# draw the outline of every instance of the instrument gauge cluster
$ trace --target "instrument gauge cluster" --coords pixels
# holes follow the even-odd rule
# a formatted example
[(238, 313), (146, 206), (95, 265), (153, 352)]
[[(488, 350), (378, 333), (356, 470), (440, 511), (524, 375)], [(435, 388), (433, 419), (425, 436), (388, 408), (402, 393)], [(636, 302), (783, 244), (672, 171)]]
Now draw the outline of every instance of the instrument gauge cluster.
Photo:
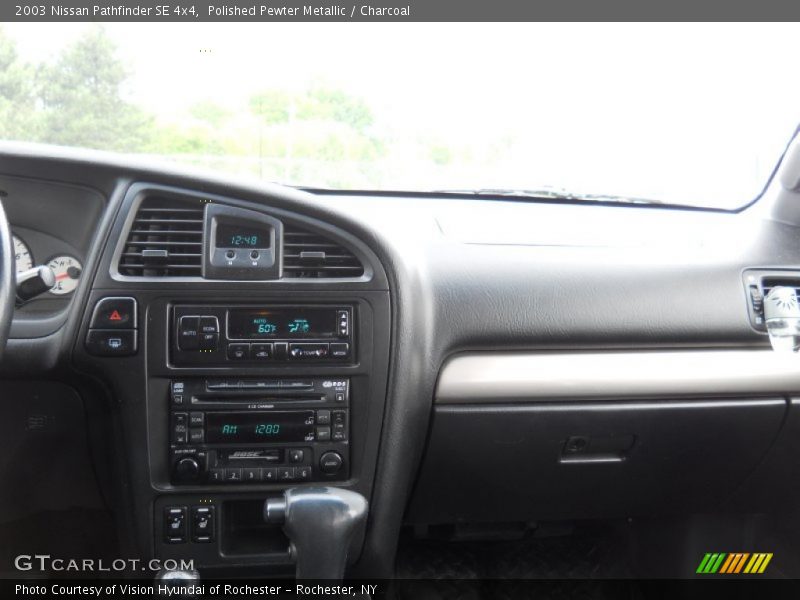
[[(79, 259), (72, 255), (64, 252), (59, 252), (44, 263), (51, 268), (55, 276), (55, 285), (46, 293), (56, 296), (65, 296), (72, 293), (77, 287), (83, 268)], [(13, 233), (13, 241), (16, 273), (21, 273), (30, 269), (41, 263), (37, 263), (31, 246), (19, 234)], [(42, 253), (59, 249), (63, 244), (56, 245), (50, 241), (36, 246)], [(39, 235), (34, 242), (39, 240)]]

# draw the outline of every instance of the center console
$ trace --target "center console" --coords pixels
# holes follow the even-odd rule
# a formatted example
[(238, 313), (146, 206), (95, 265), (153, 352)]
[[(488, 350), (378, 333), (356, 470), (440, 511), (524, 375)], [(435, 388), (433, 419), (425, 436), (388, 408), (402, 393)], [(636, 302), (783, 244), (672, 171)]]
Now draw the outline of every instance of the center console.
[[(289, 490), (328, 489), (337, 498), (350, 491), (371, 503), (387, 396), (391, 331), (389, 284), (378, 259), (361, 241), (333, 226), (273, 207), (262, 213), (258, 204), (148, 185), (128, 193), (108, 238), (119, 242), (105, 251), (88, 295), (75, 352), (76, 365), (108, 387), (116, 430), (105, 432), (118, 451), (106, 455), (119, 458), (107, 480), (126, 482), (116, 493), (114, 504), (124, 508), (131, 556), (191, 559), (200, 571), (253, 568), (258, 576), (291, 574), (296, 560), (281, 524), (264, 521), (264, 502), (285, 497)], [(355, 562), (367, 529), (357, 528), (348, 553)]]

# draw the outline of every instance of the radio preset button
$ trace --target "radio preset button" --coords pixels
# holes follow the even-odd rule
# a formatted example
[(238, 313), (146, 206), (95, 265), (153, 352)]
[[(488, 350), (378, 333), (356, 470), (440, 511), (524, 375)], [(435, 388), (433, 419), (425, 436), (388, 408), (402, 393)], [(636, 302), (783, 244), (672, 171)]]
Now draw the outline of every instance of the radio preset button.
[(263, 474), (261, 468), (243, 468), (243, 481), (248, 482), (257, 482), (262, 480)]
[(250, 345), (250, 358), (257, 360), (267, 360), (272, 358), (272, 344), (264, 343), (255, 343)]
[(302, 467), (297, 467), (296, 472), (296, 479), (302, 481), (310, 481), (312, 478), (312, 468), (309, 466), (304, 466)]
[(242, 468), (226, 468), (224, 471), (224, 480), (227, 482), (234, 482), (238, 483), (242, 481)]
[(232, 343), (228, 344), (227, 351), (227, 355), (229, 359), (234, 360), (245, 360), (249, 358), (249, 354), (250, 350), (249, 344), (243, 343)]
[(268, 468), (262, 468), (262, 474), (263, 480), (266, 481), (272, 482), (277, 480), (277, 467), (270, 467)]
[(208, 481), (212, 483), (222, 483), (224, 480), (224, 469), (220, 468), (212, 468), (209, 470)]
[(294, 467), (277, 467), (278, 475), (278, 481), (289, 481), (294, 480), (296, 475)]

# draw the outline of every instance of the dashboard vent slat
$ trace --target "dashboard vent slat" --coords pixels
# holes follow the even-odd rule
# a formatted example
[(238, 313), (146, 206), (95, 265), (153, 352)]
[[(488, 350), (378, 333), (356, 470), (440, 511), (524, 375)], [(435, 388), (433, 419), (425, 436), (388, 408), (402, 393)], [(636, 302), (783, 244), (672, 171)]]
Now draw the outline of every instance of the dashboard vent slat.
[(283, 243), (284, 252), (283, 259), (284, 278), (350, 278), (361, 277), (364, 272), (363, 264), (350, 250), (323, 234), (311, 232), (289, 224), (284, 224)]
[(118, 268), (120, 275), (132, 277), (200, 277), (202, 269), (202, 244), (204, 205), (198, 201), (168, 197), (148, 197), (142, 201), (133, 222), (120, 257)]

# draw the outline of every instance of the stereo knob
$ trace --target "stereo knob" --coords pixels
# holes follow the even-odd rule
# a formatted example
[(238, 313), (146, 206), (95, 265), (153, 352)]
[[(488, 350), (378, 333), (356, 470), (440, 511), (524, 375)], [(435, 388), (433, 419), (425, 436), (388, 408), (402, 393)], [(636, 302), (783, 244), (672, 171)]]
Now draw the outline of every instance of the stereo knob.
[(182, 482), (194, 481), (198, 479), (201, 471), (201, 466), (197, 459), (193, 457), (184, 457), (176, 462), (173, 471), (175, 479)]
[(341, 455), (335, 452), (330, 451), (323, 454), (320, 459), (319, 463), (320, 469), (324, 474), (331, 475), (338, 473), (342, 466), (343, 462)]

